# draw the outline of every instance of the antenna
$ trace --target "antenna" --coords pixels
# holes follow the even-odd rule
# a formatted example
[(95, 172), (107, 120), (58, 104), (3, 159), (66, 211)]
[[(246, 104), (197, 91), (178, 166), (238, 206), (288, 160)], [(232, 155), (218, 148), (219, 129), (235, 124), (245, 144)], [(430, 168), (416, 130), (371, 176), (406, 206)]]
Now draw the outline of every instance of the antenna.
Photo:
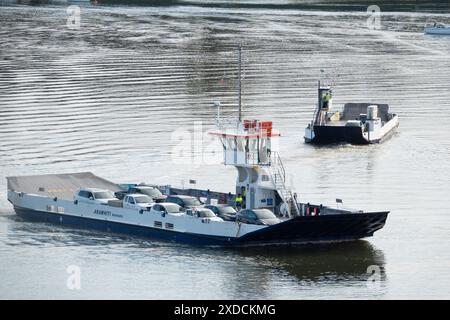
[(239, 123), (242, 122), (242, 112), (241, 95), (242, 91), (241, 80), (241, 53), (242, 49), (241, 48), (241, 44), (239, 44), (238, 47), (238, 91), (239, 89), (238, 98), (238, 108), (239, 106), (238, 117)]

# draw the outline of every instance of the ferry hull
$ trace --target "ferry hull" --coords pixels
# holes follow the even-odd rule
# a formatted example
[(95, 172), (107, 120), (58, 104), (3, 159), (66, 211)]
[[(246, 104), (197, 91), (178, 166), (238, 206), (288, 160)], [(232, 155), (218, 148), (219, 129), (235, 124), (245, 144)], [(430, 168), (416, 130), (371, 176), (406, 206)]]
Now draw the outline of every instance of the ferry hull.
[(177, 232), (168, 230), (128, 224), (111, 221), (94, 219), (89, 218), (55, 213), (51, 212), (39, 211), (27, 208), (15, 207), (14, 209), (17, 215), (24, 219), (35, 222), (44, 222), (58, 224), (64, 226), (79, 228), (96, 230), (102, 232), (124, 234), (151, 239), (156, 239), (181, 243), (204, 246), (223, 246), (232, 244), (229, 237), (214, 236), (188, 233)]
[(337, 241), (354, 240), (372, 236), (374, 232), (382, 228), (387, 218), (388, 212), (356, 213), (307, 217), (303, 216), (294, 218), (281, 223), (248, 233), (243, 236), (234, 238), (219, 236), (215, 236), (173, 231), (96, 219), (41, 211), (19, 207), (15, 207), (16, 214), (27, 220), (53, 223), (66, 226), (77, 227), (105, 232), (127, 234), (140, 237), (203, 246), (237, 246), (260, 245), (278, 245), (298, 243), (310, 243), (328, 241)]
[(314, 137), (307, 142), (318, 144), (322, 144), (341, 143), (345, 142), (353, 144), (364, 144), (375, 143), (379, 141), (370, 141), (366, 140), (363, 136), (361, 127), (339, 126), (330, 126), (322, 125), (324, 126), (314, 125)]
[(356, 213), (315, 216), (302, 216), (294, 218), (273, 226), (252, 232), (240, 238), (239, 241), (252, 243), (301, 242), (341, 241), (348, 240), (359, 239), (372, 236), (374, 232), (382, 228), (385, 224), (389, 211), (383, 212)]
[(369, 136), (371, 140), (368, 140), (363, 136), (361, 127), (332, 126), (314, 126), (314, 133), (309, 137), (305, 135), (305, 142), (319, 145), (337, 143), (348, 143), (356, 145), (361, 145), (374, 144), (383, 142), (387, 140), (394, 134), (395, 130), (398, 126), (398, 120), (397, 118), (389, 123), (389, 128), (385, 130), (385, 133), (377, 138), (373, 138)]

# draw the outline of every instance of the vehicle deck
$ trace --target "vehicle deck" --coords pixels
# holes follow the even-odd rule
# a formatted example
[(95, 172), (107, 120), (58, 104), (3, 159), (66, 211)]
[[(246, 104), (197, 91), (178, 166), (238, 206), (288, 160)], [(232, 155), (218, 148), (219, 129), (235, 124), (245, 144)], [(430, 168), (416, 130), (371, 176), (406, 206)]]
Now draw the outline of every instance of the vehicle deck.
[(7, 185), (9, 190), (30, 194), (34, 194), (49, 197), (57, 197), (60, 199), (72, 200), (75, 192), (81, 188), (91, 188), (106, 189), (114, 192), (122, 190), (117, 184), (103, 178), (97, 176), (90, 172), (82, 172), (80, 173), (53, 174), (26, 176), (21, 176), (7, 177)]

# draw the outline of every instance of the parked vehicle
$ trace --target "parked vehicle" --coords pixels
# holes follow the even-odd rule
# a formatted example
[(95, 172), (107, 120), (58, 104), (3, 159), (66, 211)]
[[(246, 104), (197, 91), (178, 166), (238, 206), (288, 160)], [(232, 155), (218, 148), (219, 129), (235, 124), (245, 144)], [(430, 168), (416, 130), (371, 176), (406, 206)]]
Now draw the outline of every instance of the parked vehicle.
[(191, 216), (195, 218), (202, 218), (206, 219), (210, 221), (223, 221), (223, 219), (221, 218), (216, 216), (213, 211), (207, 208), (199, 207), (201, 208), (190, 208), (186, 210), (186, 215)]
[(182, 207), (174, 203), (169, 203), (163, 202), (165, 203), (158, 203), (153, 205), (150, 211), (151, 213), (162, 214), (167, 214), (182, 215)]
[(108, 204), (108, 201), (113, 200), (117, 200), (112, 192), (108, 190), (92, 188), (81, 188), (75, 193), (74, 197), (74, 201), (82, 203), (101, 204)]
[(155, 187), (151, 186), (136, 186), (132, 187), (127, 190), (119, 191), (115, 192), (115, 196), (119, 199), (121, 200), (128, 194), (143, 194), (148, 196), (152, 198), (153, 202), (157, 203), (160, 202), (164, 202), (167, 197), (167, 196), (163, 195), (159, 189)]
[(236, 219), (236, 215), (237, 211), (232, 206), (219, 204), (215, 205), (208, 204), (210, 205), (205, 205), (204, 207), (209, 209), (217, 216), (221, 218), (226, 221), (235, 221)]
[(151, 210), (150, 209), (154, 203), (152, 198), (146, 195), (142, 194), (129, 194), (124, 197), (123, 202), (123, 207), (126, 208), (139, 210), (143, 209), (147, 210)]
[(236, 215), (236, 221), (244, 223), (262, 225), (273, 225), (281, 222), (281, 220), (275, 216), (273, 212), (267, 209), (244, 209), (239, 211)]
[(167, 196), (163, 195), (159, 189), (155, 187), (151, 186), (134, 186), (136, 187), (131, 187), (128, 191), (128, 193), (135, 194), (143, 194), (148, 196), (152, 198), (154, 202), (158, 203), (159, 202), (165, 202)]
[(201, 206), (204, 204), (197, 198), (192, 196), (182, 195), (169, 195), (165, 201), (166, 202), (176, 203), (177, 204), (184, 208), (196, 208)]

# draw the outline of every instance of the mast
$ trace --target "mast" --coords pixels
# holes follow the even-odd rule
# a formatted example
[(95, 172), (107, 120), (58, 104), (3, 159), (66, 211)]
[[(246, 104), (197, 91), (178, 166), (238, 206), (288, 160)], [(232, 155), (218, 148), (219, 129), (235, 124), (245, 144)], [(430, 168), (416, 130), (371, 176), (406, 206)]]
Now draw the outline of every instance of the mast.
[(239, 89), (238, 98), (238, 108), (239, 106), (238, 117), (239, 123), (243, 122), (242, 121), (242, 112), (241, 95), (242, 91), (241, 80), (241, 44), (239, 44), (238, 47), (238, 91)]

